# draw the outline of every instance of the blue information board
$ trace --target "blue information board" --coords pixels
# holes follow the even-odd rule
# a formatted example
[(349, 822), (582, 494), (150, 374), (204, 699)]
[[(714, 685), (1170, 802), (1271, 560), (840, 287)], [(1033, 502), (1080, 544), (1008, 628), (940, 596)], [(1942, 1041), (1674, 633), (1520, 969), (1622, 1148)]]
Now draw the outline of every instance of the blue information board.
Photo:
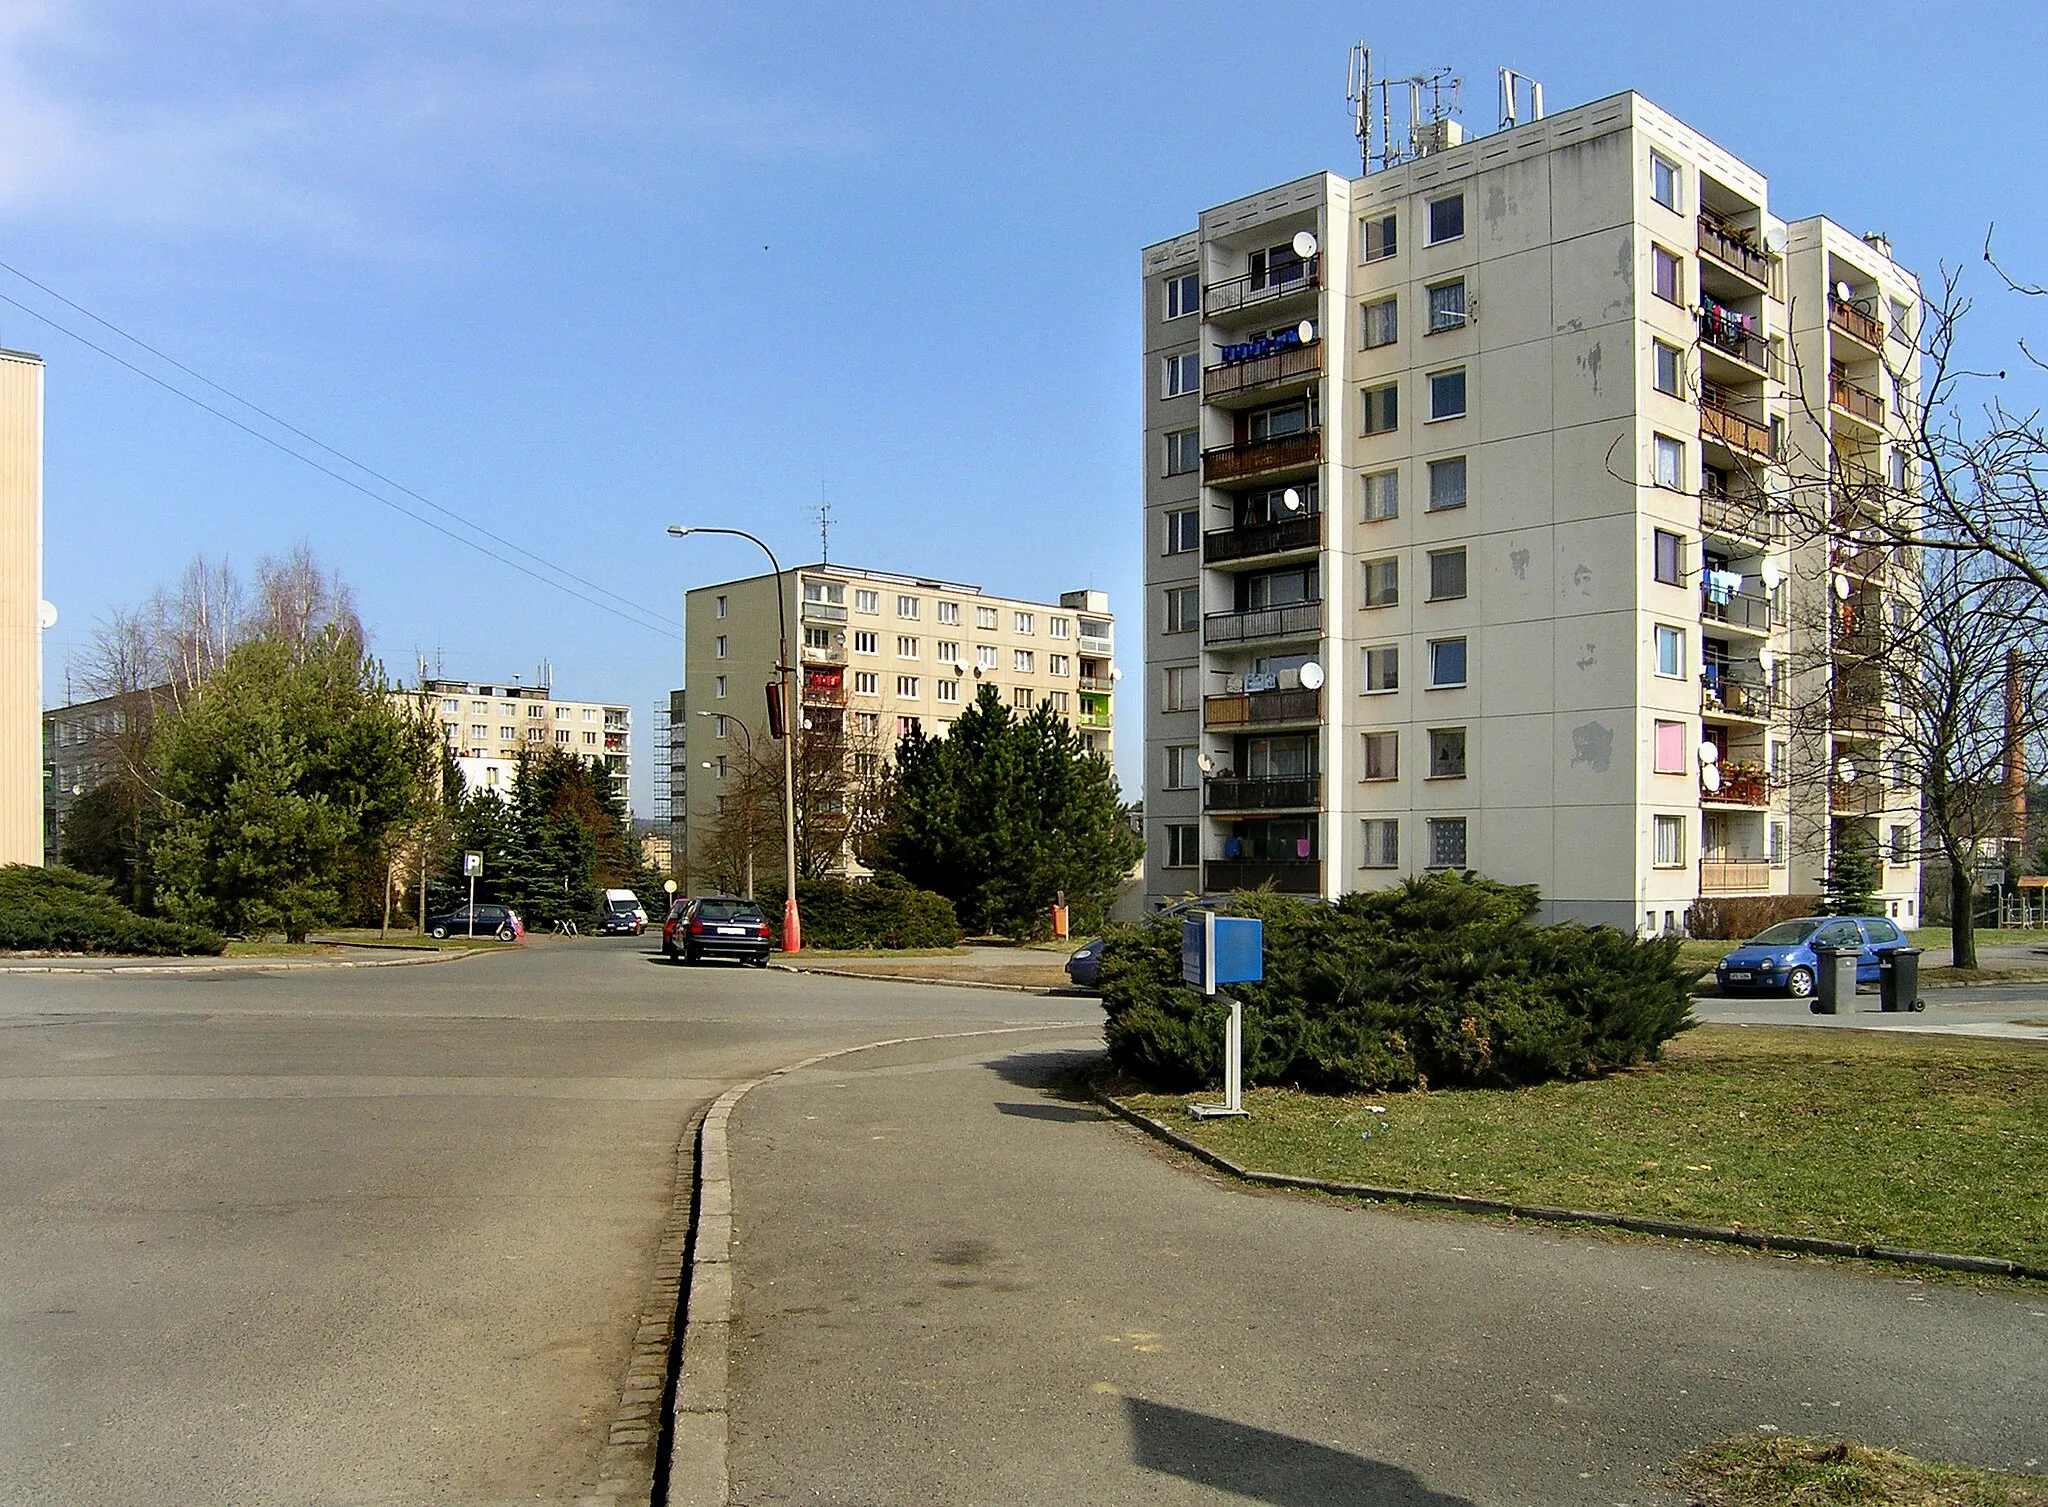
[(1212, 911), (1201, 911), (1182, 919), (1182, 968), (1184, 982), (1212, 995), (1220, 985), (1260, 981), (1263, 977), (1263, 925), (1259, 919), (1220, 916)]

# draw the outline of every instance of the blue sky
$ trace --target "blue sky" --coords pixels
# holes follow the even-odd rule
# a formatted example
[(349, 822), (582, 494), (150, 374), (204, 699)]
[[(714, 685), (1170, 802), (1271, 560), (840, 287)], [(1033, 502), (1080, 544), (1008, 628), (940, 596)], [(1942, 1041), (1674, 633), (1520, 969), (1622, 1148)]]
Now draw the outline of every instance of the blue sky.
[[(945, 8), (250, 0), (0, 0), (0, 258), (207, 376), (510, 543), (672, 618), (686, 586), (755, 570), (759, 556), (737, 541), (667, 539), (668, 522), (732, 523), (765, 535), (788, 563), (816, 556), (819, 496), (833, 503), (833, 558), (1043, 596), (1086, 585), (1110, 591), (1135, 673), (1140, 634), (1139, 247), (1190, 228), (1200, 208), (1315, 170), (1355, 168), (1344, 72), (1357, 29), (1396, 72), (1448, 65), (1464, 74), (1467, 133), (1493, 129), (1497, 66), (1539, 77), (1553, 111), (1633, 86), (1767, 173), (1776, 210), (1887, 230), (1908, 265), (1964, 264), (1977, 281), (1985, 226), (2037, 280), (2048, 276), (2043, 145), (2031, 110), (2048, 67), (2048, 28), (2032, 6), (1508, 6), (1423, 7), (1151, 5)], [(680, 646), (472, 552), (279, 454), (3, 303), (0, 344), (47, 357), (46, 592), (64, 616), (45, 644), (49, 685), (109, 605), (139, 601), (200, 549), (248, 566), (303, 539), (356, 588), (378, 652), (408, 674), (416, 650), (466, 678), (497, 679), (551, 661), (563, 695), (631, 701), (641, 730), (635, 806), (648, 809), (652, 714), (680, 673)], [(1976, 341), (1986, 365), (2015, 365), (2013, 309), (1987, 289)], [(1135, 674), (1119, 704), (1121, 769), (1135, 795), (1140, 742)], [(83, 318), (2, 271), (0, 292), (84, 332)]]

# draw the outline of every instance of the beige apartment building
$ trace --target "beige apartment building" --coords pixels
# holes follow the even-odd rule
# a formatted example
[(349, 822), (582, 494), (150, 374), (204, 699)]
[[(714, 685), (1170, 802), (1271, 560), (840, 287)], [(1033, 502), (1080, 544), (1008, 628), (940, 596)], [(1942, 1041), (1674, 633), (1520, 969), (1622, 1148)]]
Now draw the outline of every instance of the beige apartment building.
[(1632, 92), (1463, 142), (1447, 121), (1409, 161), (1352, 179), (1321, 173), (1204, 212), (1197, 228), (1143, 252), (1146, 413), (1146, 808), (1149, 899), (1260, 884), (1328, 897), (1444, 867), (1540, 886), (1547, 916), (1656, 932), (1680, 929), (1695, 897), (1817, 890), (1831, 845), (1853, 837), (1882, 845), (1885, 908), (1917, 921), (1917, 802), (1883, 773), (1886, 712), (1859, 630), (1894, 589), (1885, 561), (1787, 527), (1784, 500), (1860, 468), (1910, 489), (1910, 461), (1895, 441), (1916, 385), (1917, 282), (1880, 239), (1774, 214), (1764, 175)]
[(678, 851), (685, 856), (717, 822), (722, 788), (737, 775), (740, 752), (753, 741), (770, 750), (766, 687), (775, 681), (779, 635), (785, 623), (798, 655), (801, 736), (831, 739), (865, 772), (886, 761), (912, 723), (941, 736), (984, 685), (995, 686), (1007, 705), (1024, 712), (1045, 701), (1072, 723), (1090, 750), (1112, 757), (1113, 622), (1105, 592), (1086, 590), (1063, 593), (1056, 604), (993, 596), (972, 585), (823, 563), (689, 590), (686, 596), (685, 690), (671, 694), (671, 812), (681, 814)]
[(435, 721), (470, 790), (495, 789), (509, 792), (516, 780), (517, 759), (524, 750), (530, 757), (550, 748), (564, 751), (611, 771), (621, 791), (631, 788), (631, 708), (619, 705), (556, 698), (551, 686), (471, 682), (424, 676), (416, 688), (393, 693)]
[(45, 796), (41, 725), (43, 363), (38, 356), (0, 349), (0, 863), (41, 864), (45, 856), (43, 827)]

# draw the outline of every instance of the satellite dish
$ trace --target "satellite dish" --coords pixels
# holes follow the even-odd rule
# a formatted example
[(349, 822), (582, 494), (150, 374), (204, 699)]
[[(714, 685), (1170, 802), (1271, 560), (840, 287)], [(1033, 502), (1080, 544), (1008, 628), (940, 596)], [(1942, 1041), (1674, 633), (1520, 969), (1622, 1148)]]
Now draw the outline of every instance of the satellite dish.
[(983, 672), (981, 665), (976, 665), (973, 671), (974, 678), (978, 679), (982, 678)]
[(1298, 512), (1302, 506), (1302, 499), (1298, 489), (1288, 488), (1283, 492), (1282, 501), (1287, 510), (1291, 512)]
[(956, 663), (953, 667), (953, 672), (956, 677), (961, 677), (965, 675), (965, 667)]
[(1703, 741), (1699, 746), (1697, 751), (1699, 762), (1704, 766), (1711, 767), (1718, 764), (1720, 757), (1720, 751), (1718, 745), (1711, 741)]
[(1851, 594), (1852, 588), (1846, 575), (1838, 573), (1834, 576), (1833, 590), (1838, 600), (1847, 601)]
[(1852, 290), (1850, 285), (1845, 281), (1838, 281), (1835, 285), (1835, 294), (1838, 301), (1845, 304), (1851, 301)]
[(1318, 240), (1312, 232), (1304, 230), (1296, 233), (1292, 241), (1292, 248), (1296, 255), (1304, 260), (1314, 255), (1318, 248)]
[(1759, 651), (1758, 658), (1759, 666), (1767, 676), (1771, 675), (1775, 668), (1776, 658), (1774, 651), (1767, 646)]
[(1201, 752), (1197, 759), (1198, 768), (1205, 774), (1213, 773), (1215, 768), (1214, 760), (1207, 752)]
[(1718, 792), (1721, 788), (1722, 780), (1721, 774), (1717, 766), (1709, 765), (1702, 769), (1700, 778), (1702, 787), (1710, 794)]
[(1298, 673), (1300, 682), (1304, 688), (1312, 690), (1320, 689), (1325, 684), (1325, 673), (1322, 666), (1314, 661), (1308, 661), (1301, 666)]
[(1316, 329), (1314, 321), (1303, 319), (1296, 328), (1297, 337), (1301, 343), (1306, 344), (1313, 343), (1316, 338)]
[(1775, 591), (1783, 578), (1782, 571), (1776, 560), (1766, 560), (1761, 567), (1760, 574), (1767, 590)]
[(1763, 238), (1766, 249), (1774, 255), (1784, 255), (1788, 242), (1787, 234), (1783, 226), (1774, 224), (1766, 227)]
[(52, 629), (57, 625), (59, 617), (57, 608), (51, 603), (45, 600), (40, 603), (39, 616), (39, 627), (46, 631)]
[(1849, 759), (1845, 758), (1837, 762), (1837, 771), (1839, 779), (1844, 783), (1852, 783), (1856, 780), (1858, 772), (1854, 763)]

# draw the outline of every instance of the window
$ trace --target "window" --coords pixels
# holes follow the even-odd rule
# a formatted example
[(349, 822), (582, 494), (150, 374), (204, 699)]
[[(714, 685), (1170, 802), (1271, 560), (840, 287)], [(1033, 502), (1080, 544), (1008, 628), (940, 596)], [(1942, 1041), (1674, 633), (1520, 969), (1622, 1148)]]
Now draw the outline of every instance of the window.
[(727, 757), (721, 754), (715, 758), (715, 774), (717, 779), (722, 780), (727, 779), (729, 771)]
[(1034, 633), (1034, 614), (1019, 611), (1013, 614), (1013, 631), (1020, 635), (1030, 635)]
[(715, 616), (720, 619), (726, 618), (728, 614), (728, 596), (721, 594), (715, 597)]
[(1676, 397), (1683, 396), (1683, 354), (1678, 348), (1661, 341), (1653, 341), (1653, 384), (1659, 392)]
[(1783, 867), (1786, 862), (1787, 840), (1787, 823), (1780, 821), (1771, 821), (1767, 830), (1766, 858), (1769, 864), (1775, 867)]
[(488, 737), (488, 725), (473, 724), (470, 729), (472, 740), (481, 741)]
[(1653, 866), (1661, 868), (1677, 868), (1685, 865), (1684, 844), (1685, 822), (1684, 816), (1659, 814), (1653, 817)]
[(728, 635), (716, 635), (714, 642), (714, 649), (715, 657), (721, 659), (728, 657)]
[(1462, 637), (1428, 641), (1430, 689), (1462, 687), (1467, 684), (1467, 640)]
[(865, 614), (879, 614), (879, 592), (872, 590), (855, 590), (855, 611)]
[(1198, 430), (1190, 429), (1167, 433), (1164, 438), (1165, 450), (1164, 475), (1172, 476), (1192, 473), (1198, 469), (1200, 456)]
[(1449, 549), (1429, 552), (1429, 601), (1461, 599), (1467, 595), (1467, 551), (1463, 546)]
[(570, 729), (558, 729), (555, 734), (555, 741), (560, 744), (569, 744), (572, 740), (572, 735)]
[(587, 721), (591, 721), (595, 720), (595, 713), (594, 709), (587, 708), (582, 711), (582, 720)]
[(1362, 520), (1368, 522), (1390, 519), (1398, 517), (1399, 479), (1397, 471), (1386, 471), (1367, 475), (1361, 478)]
[(957, 625), (961, 622), (960, 611), (960, 604), (952, 601), (940, 600), (935, 606), (935, 620), (942, 625)]
[(1657, 487), (1684, 491), (1685, 451), (1683, 441), (1659, 434), (1654, 437), (1654, 480)]
[(1654, 640), (1656, 672), (1660, 676), (1683, 677), (1685, 670), (1685, 651), (1683, 630), (1672, 626), (1659, 624), (1654, 627)]
[(1247, 269), (1250, 288), (1255, 291), (1300, 281), (1306, 274), (1306, 264), (1289, 241), (1270, 248), (1251, 251), (1247, 256)]
[(919, 618), (921, 613), (921, 600), (913, 596), (899, 595), (896, 600), (896, 609), (899, 619), (915, 620)]
[(1391, 432), (1398, 428), (1398, 384), (1390, 384), (1365, 389), (1362, 393), (1363, 417), (1363, 433), (1369, 435)]
[(1013, 670), (1022, 673), (1035, 673), (1035, 654), (1031, 651), (1018, 649), (1013, 651)]
[(879, 678), (876, 672), (856, 672), (854, 676), (854, 694), (873, 696), (879, 695)]
[(1463, 727), (1428, 729), (1429, 762), (1425, 778), (1432, 779), (1465, 778), (1466, 772), (1467, 731)]
[(1364, 694), (1393, 692), (1399, 689), (1398, 666), (1398, 645), (1389, 644), (1369, 647), (1364, 650)]
[(1171, 790), (1194, 789), (1200, 784), (1200, 775), (1196, 747), (1189, 745), (1176, 745), (1165, 748), (1165, 788)]
[(1398, 779), (1398, 733), (1389, 731), (1362, 734), (1362, 767), (1361, 780), (1369, 782), (1388, 782)]
[(1464, 234), (1464, 199), (1462, 193), (1428, 202), (1427, 211), (1428, 228), (1427, 243), (1433, 245), (1459, 238)]
[(1164, 375), (1161, 396), (1170, 398), (1195, 392), (1200, 386), (1199, 356), (1195, 352), (1166, 356), (1163, 361)]
[[(857, 712), (855, 716), (856, 728), (859, 733), (866, 736), (873, 736), (879, 733), (879, 714), (871, 712)], [(867, 693), (874, 694), (873, 677), (868, 676), (870, 683), (866, 688)], [(856, 685), (856, 690), (862, 690), (860, 686)]]
[(1467, 410), (1466, 375), (1464, 368), (1431, 374), (1428, 378), (1430, 409), (1430, 422), (1464, 416)]
[(714, 727), (714, 736), (722, 740), (727, 738), (729, 734), (728, 723), (728, 718), (721, 714), (713, 717)]
[(1650, 161), (1651, 196), (1655, 202), (1673, 211), (1679, 211), (1679, 192), (1680, 171), (1677, 164), (1652, 151)]
[(1071, 656), (1060, 654), (1053, 654), (1048, 656), (1048, 674), (1055, 677), (1065, 677), (1071, 674)]
[(1172, 868), (1194, 868), (1199, 860), (1199, 827), (1195, 825), (1183, 825), (1175, 824), (1166, 826), (1167, 852), (1165, 866)]
[(1682, 305), (1684, 301), (1683, 290), (1682, 263), (1678, 255), (1660, 246), (1652, 246), (1652, 289), (1656, 296), (1670, 303)]
[[(1170, 555), (1195, 551), (1200, 543), (1199, 510), (1172, 510), (1165, 514), (1165, 553)], [(1055, 620), (1056, 624), (1063, 625), (1065, 620)]]
[(1197, 706), (1198, 670), (1193, 666), (1165, 667), (1162, 676), (1162, 710), (1168, 712), (1193, 710)]
[(1060, 617), (1055, 617), (1048, 620), (1049, 636), (1058, 639), (1066, 639), (1072, 636), (1071, 632), (1072, 626), (1071, 620)]
[(819, 627), (805, 627), (804, 632), (804, 647), (812, 649), (829, 650), (832, 645), (832, 630)]
[(940, 679), (935, 682), (935, 699), (942, 703), (950, 703), (959, 701), (959, 681), (951, 679)]
[(1655, 773), (1682, 775), (1687, 774), (1686, 753), (1686, 723), (1658, 720), (1653, 722), (1653, 767)]
[(896, 654), (899, 659), (915, 659), (919, 657), (919, 639), (914, 636), (907, 636), (899, 635), (896, 641)]
[(1199, 274), (1187, 273), (1167, 278), (1165, 285), (1165, 318), (1170, 320), (1197, 313), (1201, 306), (1201, 288)]
[(899, 676), (896, 683), (896, 690), (898, 697), (916, 699), (919, 695), (919, 678), (915, 676)]
[(941, 662), (958, 664), (961, 660), (960, 644), (955, 640), (940, 640), (935, 643), (935, 657)]
[(728, 684), (727, 677), (723, 675), (715, 676), (714, 685), (714, 692), (715, 698), (722, 699), (726, 698), (728, 694)]
[(814, 580), (804, 580), (803, 585), (803, 597), (804, 601), (840, 605), (844, 604), (844, 584)]
[(998, 626), (998, 610), (991, 607), (977, 607), (976, 626), (980, 629), (994, 631)]
[(1390, 557), (1362, 563), (1362, 607), (1370, 609), (1398, 605), (1398, 559)]
[(1360, 220), (1360, 260), (1367, 263), (1392, 258), (1397, 252), (1396, 216), (1389, 214)]
[(920, 730), (920, 719), (915, 715), (898, 716), (896, 722), (897, 734), (899, 738), (907, 738)]
[(871, 655), (879, 652), (879, 636), (877, 632), (856, 630), (853, 636), (854, 653)]
[(1014, 687), (1011, 696), (1011, 704), (1014, 709), (1021, 712), (1028, 712), (1032, 707), (1033, 701), (1032, 692), (1026, 687)]
[(1394, 344), (1398, 338), (1398, 300), (1392, 296), (1361, 305), (1361, 335), (1363, 348), (1371, 349)]
[(1465, 282), (1461, 279), (1428, 287), (1428, 319), (1427, 332), (1433, 334), (1464, 327), (1467, 321)]
[(1054, 691), (1048, 693), (1047, 697), (1053, 710), (1064, 715), (1069, 711), (1069, 694), (1064, 691)]
[(1653, 568), (1655, 581), (1680, 587), (1684, 584), (1683, 563), (1683, 540), (1678, 534), (1657, 528), (1653, 533)]
[(1895, 824), (1889, 828), (1889, 850), (1888, 861), (1894, 865), (1905, 865), (1911, 863), (1912, 847), (1912, 830), (1909, 825)]
[(998, 663), (998, 650), (995, 646), (987, 645), (979, 645), (976, 650), (976, 663), (978, 668), (989, 669), (996, 668)]
[(1467, 863), (1467, 819), (1460, 818), (1431, 818), (1426, 821), (1429, 853), (1429, 866), (1435, 868), (1464, 868)]
[(1165, 598), (1165, 632), (1173, 633), (1194, 631), (1199, 625), (1200, 617), (1199, 587), (1178, 587), (1166, 589)]
[(1428, 510), (1432, 512), (1465, 507), (1467, 503), (1467, 459), (1460, 456), (1430, 462), (1428, 467), (1429, 483)]
[(586, 745), (596, 745), (599, 741), (599, 734), (593, 731), (587, 731), (583, 733), (583, 740)]
[(1394, 819), (1365, 819), (1361, 825), (1361, 867), (1390, 869), (1399, 867), (1398, 846), (1398, 821)]

